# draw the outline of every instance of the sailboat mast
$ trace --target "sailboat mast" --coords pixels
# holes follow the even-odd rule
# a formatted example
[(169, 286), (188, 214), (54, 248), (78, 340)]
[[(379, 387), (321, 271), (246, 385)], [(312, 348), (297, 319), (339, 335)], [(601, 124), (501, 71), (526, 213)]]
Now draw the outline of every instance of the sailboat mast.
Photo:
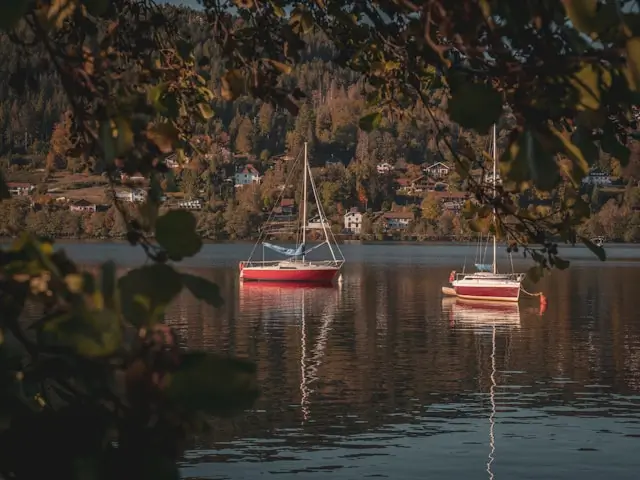
[(306, 243), (307, 216), (307, 177), (308, 169), (307, 146), (307, 141), (304, 144), (304, 164), (303, 171), (304, 169), (303, 192), (302, 204), (303, 208), (302, 231), (302, 257), (303, 263), (305, 259)]
[[(493, 155), (493, 197), (494, 201), (493, 212), (493, 217), (494, 229), (496, 228), (496, 213), (495, 209), (496, 187), (496, 166), (497, 162), (496, 133), (497, 128), (495, 123), (493, 129), (493, 137), (492, 141)], [(494, 230), (493, 242), (493, 259), (492, 270), (495, 275), (497, 272), (497, 261), (496, 263), (497, 254), (496, 235)]]

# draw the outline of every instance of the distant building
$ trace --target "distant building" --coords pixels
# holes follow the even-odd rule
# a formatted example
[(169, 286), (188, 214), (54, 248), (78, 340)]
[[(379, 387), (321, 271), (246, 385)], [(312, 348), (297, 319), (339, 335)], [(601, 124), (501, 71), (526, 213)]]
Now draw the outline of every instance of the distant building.
[(422, 169), (426, 175), (436, 180), (441, 180), (446, 178), (449, 174), (452, 168), (441, 162), (436, 163), (431, 165), (424, 165)]
[(348, 212), (344, 216), (344, 230), (350, 233), (355, 234), (360, 234), (362, 229), (362, 225), (363, 213), (359, 212), (357, 208), (353, 208)]
[(73, 212), (86, 213), (95, 213), (97, 210), (97, 206), (91, 203), (84, 199), (79, 200), (69, 205), (69, 210)]
[(394, 168), (394, 166), (387, 162), (381, 162), (383, 163), (379, 163), (376, 167), (377, 172), (380, 174), (388, 174), (392, 172)]
[(588, 174), (587, 176), (582, 179), (582, 184), (585, 185), (599, 185), (599, 186), (612, 184), (612, 178), (610, 174), (594, 167)]
[(414, 214), (410, 212), (385, 212), (381, 218), (385, 230), (390, 231), (404, 230), (408, 228), (410, 224), (415, 218)]
[(324, 228), (330, 229), (331, 226), (329, 221), (325, 218), (324, 221), (321, 221), (321, 218), (318, 216), (312, 218), (308, 221), (307, 226), (308, 229), (317, 230), (322, 230), (323, 228), (323, 222), (324, 224)]
[(192, 210), (201, 210), (203, 207), (203, 203), (201, 199), (194, 199), (190, 200), (183, 200), (176, 202), (176, 206), (181, 209)]
[(7, 185), (9, 191), (12, 196), (27, 196), (31, 194), (35, 190), (35, 186), (30, 183), (8, 182)]
[(235, 180), (235, 187), (242, 186), (258, 183), (260, 182), (260, 175), (256, 168), (251, 164), (246, 164), (242, 169), (237, 171), (234, 176)]
[(147, 192), (142, 189), (135, 189), (133, 190), (124, 190), (116, 191), (115, 195), (117, 199), (133, 203), (140, 203), (145, 201), (147, 197)]

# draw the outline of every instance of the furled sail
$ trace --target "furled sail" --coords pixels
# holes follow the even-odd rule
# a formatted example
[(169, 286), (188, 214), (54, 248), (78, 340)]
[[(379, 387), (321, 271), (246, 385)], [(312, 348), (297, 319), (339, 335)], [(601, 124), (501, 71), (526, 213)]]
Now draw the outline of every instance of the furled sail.
[(296, 249), (283, 247), (265, 242), (264, 241), (262, 245), (274, 251), (287, 256), (295, 257), (302, 256), (305, 251), (305, 245), (303, 244), (299, 245)]
[(492, 265), (490, 264), (480, 264), (478, 263), (474, 266), (481, 272), (491, 272), (492, 270)]

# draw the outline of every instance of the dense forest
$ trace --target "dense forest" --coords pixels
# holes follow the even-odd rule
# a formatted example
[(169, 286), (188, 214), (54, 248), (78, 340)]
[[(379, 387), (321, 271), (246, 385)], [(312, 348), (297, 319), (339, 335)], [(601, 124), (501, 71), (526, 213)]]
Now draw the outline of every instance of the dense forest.
[[(211, 238), (250, 238), (255, 236), (265, 212), (274, 206), (287, 169), (282, 160), (273, 160), (284, 155), (295, 157), (307, 141), (325, 211), (337, 226), (342, 225), (342, 215), (353, 206), (370, 213), (397, 209), (416, 213), (408, 233), (429, 237), (470, 234), (457, 212), (445, 210), (429, 193), (409, 196), (399, 194), (399, 181), (418, 178), (422, 173), (420, 167), (438, 162), (451, 163), (437, 131), (445, 129), (454, 140), (454, 148), (470, 148), (478, 152), (487, 148), (488, 139), (459, 129), (447, 120), (445, 97), (436, 95), (430, 100), (437, 116), (437, 129), (420, 105), (407, 105), (407, 115), (383, 119), (381, 127), (370, 133), (360, 130), (358, 122), (367, 109), (362, 87), (357, 73), (337, 67), (331, 60), (336, 53), (320, 35), (312, 35), (303, 60), (282, 80), (299, 86), (301, 101), (297, 117), (267, 103), (247, 97), (231, 102), (216, 97), (211, 104), (216, 115), (205, 125), (197, 125), (196, 133), (202, 141), (199, 151), (190, 152), (188, 168), (177, 170), (170, 184), (188, 196), (202, 198), (205, 208), (199, 213), (202, 235)], [(50, 65), (36, 55), (25, 57), (5, 35), (0, 34), (0, 54), (4, 60), (0, 74), (0, 161), (13, 181), (26, 171), (46, 170), (38, 181), (47, 182), (53, 172), (68, 172), (98, 175), (92, 164), (66, 156), (70, 131), (65, 96)], [(594, 215), (583, 228), (588, 233), (628, 241), (640, 240), (639, 194), (640, 162), (637, 151), (633, 148), (631, 163), (624, 170), (606, 155), (601, 155), (599, 169), (611, 175), (614, 184), (606, 187), (585, 185), (584, 194), (589, 200)], [(119, 237), (125, 233), (111, 212), (97, 212), (91, 220), (64, 219), (71, 214), (47, 207), (34, 209), (15, 202), (6, 206), (0, 214), (4, 235), (12, 217), (23, 227), (57, 236)], [(216, 47), (194, 11), (182, 8), (180, 28), (196, 42), (195, 57), (211, 59), (201, 74), (207, 79), (218, 79), (223, 70)], [(227, 187), (223, 181), (249, 162), (263, 175), (261, 184), (247, 192)], [(446, 188), (453, 192), (464, 190), (465, 186), (453, 169), (446, 181)], [(499, 127), (499, 149), (505, 147), (510, 120), (507, 115)], [(381, 174), (376, 168), (381, 162), (395, 166), (392, 174)], [(23, 79), (11, 74), (25, 67), (29, 73)], [(376, 234), (375, 225), (363, 225), (363, 233)], [(31, 82), (39, 86), (35, 89), (20, 89)], [(208, 81), (212, 91), (220, 90), (213, 80)], [(535, 199), (537, 193), (529, 192), (528, 196)]]

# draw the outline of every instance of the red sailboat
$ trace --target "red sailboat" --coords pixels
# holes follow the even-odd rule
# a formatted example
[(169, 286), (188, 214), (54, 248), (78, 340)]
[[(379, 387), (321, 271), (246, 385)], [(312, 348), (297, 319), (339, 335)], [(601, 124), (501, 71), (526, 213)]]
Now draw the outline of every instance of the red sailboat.
[[(337, 244), (319, 199), (317, 190), (308, 161), (307, 152), (307, 143), (304, 147), (302, 213), (301, 226), (295, 248), (289, 248), (266, 242), (267, 236), (273, 232), (269, 227), (267, 222), (248, 260), (239, 264), (240, 280), (247, 281), (292, 282), (331, 283), (338, 275), (345, 260)], [(307, 205), (308, 191), (310, 185), (319, 219), (316, 223), (321, 226), (315, 228), (321, 230), (324, 240), (308, 249), (307, 244), (307, 231), (309, 230)], [(317, 257), (320, 248), (326, 246), (328, 250), (330, 258), (311, 259), (313, 251)], [(265, 259), (268, 251), (285, 256), (281, 259)], [(254, 256), (258, 250), (260, 244), (263, 257), (259, 260), (255, 260)]]

